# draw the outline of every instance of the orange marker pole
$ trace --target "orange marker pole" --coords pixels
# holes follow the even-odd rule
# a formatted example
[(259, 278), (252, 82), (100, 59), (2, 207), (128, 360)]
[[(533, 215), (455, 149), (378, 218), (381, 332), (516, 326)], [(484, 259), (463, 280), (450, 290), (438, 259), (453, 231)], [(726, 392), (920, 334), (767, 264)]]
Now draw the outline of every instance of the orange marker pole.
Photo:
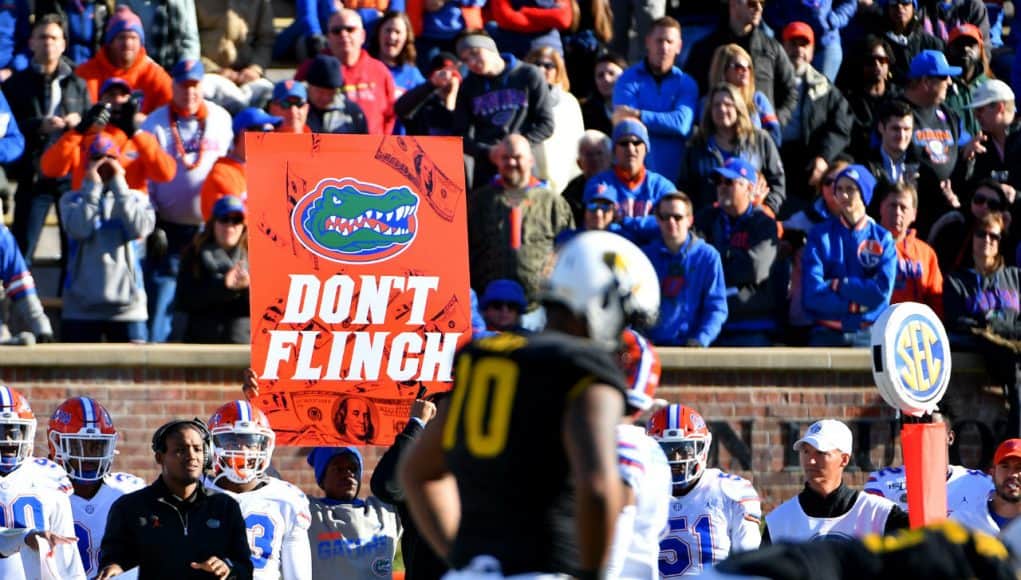
[(912, 529), (947, 519), (946, 475), (947, 471), (947, 451), (946, 426), (940, 423), (915, 423), (904, 425), (901, 432), (901, 438), (906, 476), (909, 520)]

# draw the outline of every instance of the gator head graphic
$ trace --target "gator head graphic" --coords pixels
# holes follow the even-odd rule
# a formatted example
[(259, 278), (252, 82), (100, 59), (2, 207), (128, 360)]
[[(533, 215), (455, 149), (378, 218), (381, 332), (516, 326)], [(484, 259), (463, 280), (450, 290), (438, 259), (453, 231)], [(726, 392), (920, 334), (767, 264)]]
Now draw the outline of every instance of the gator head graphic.
[(383, 261), (398, 254), (411, 245), (418, 228), (417, 211), (420, 198), (407, 187), (389, 188), (345, 178), (324, 180), (297, 203), (292, 213), (292, 228), (298, 240), (310, 251), (328, 260), (343, 263), (361, 264)]

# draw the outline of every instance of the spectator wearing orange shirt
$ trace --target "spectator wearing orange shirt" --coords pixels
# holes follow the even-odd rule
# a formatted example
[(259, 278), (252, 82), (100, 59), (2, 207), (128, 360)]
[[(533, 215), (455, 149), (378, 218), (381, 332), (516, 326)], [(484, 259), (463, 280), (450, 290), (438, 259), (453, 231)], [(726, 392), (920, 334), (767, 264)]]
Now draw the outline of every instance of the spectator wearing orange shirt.
[(888, 187), (882, 197), (880, 207), (881, 225), (890, 232), (894, 239), (898, 259), (896, 275), (891, 304), (910, 301), (922, 303), (929, 306), (942, 318), (943, 312), (943, 278), (935, 252), (931, 246), (916, 237), (916, 231), (909, 228), (917, 215), (918, 195), (914, 187), (903, 182), (899, 182)]
[(201, 188), (201, 209), (204, 220), (208, 221), (212, 217), (214, 204), (221, 198), (229, 195), (237, 197), (244, 202), (247, 198), (247, 186), (244, 173), (244, 166), (246, 158), (244, 132), (271, 132), (281, 125), (283, 118), (271, 115), (257, 108), (251, 107), (241, 110), (233, 121), (234, 142), (230, 152), (216, 161)]
[(40, 159), (40, 171), (44, 176), (55, 179), (71, 175), (71, 190), (80, 190), (85, 174), (89, 147), (100, 133), (111, 139), (120, 154), (118, 161), (125, 169), (125, 178), (129, 188), (146, 192), (148, 181), (161, 182), (171, 181), (176, 173), (176, 163), (173, 157), (164, 152), (153, 135), (139, 129), (135, 114), (137, 103), (131, 93), (131, 86), (121, 78), (110, 78), (101, 86), (99, 102), (86, 112), (81, 122), (72, 130), (67, 131), (51, 146), (45, 151)]
[(145, 34), (139, 17), (125, 6), (120, 6), (109, 20), (104, 39), (104, 46), (96, 55), (78, 67), (76, 74), (85, 80), (92, 100), (97, 102), (105, 80), (116, 77), (121, 79), (143, 95), (140, 107), (142, 113), (146, 114), (170, 102), (172, 94), (172, 81), (168, 73), (147, 55), (144, 45)]

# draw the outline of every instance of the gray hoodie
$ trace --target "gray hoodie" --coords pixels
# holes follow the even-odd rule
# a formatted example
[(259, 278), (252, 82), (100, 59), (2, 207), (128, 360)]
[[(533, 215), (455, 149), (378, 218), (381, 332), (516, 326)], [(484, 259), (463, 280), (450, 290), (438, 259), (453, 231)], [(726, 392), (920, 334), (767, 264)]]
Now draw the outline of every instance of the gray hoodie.
[(129, 189), (123, 177), (113, 177), (104, 185), (88, 179), (84, 181), (80, 190), (67, 192), (60, 198), (60, 212), (69, 242), (68, 269), (64, 284), (63, 317), (72, 320), (147, 321), (147, 303), (141, 268), (142, 243), (155, 227), (155, 212), (147, 196), (141, 192)]

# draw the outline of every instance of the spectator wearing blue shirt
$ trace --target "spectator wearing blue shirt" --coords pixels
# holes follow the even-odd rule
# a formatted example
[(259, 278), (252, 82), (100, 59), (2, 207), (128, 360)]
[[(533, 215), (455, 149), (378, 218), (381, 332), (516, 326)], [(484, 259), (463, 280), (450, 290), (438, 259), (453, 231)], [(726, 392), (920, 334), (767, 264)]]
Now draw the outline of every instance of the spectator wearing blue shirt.
[[(18, 125), (6, 98), (0, 92), (0, 164), (10, 164), (21, 158), (25, 148), (25, 139)], [(0, 198), (5, 203), (0, 205), (0, 216), (7, 211), (3, 204), (10, 204), (8, 181), (5, 171), (0, 167)]]
[(776, 315), (777, 305), (771, 275), (778, 252), (778, 235), (776, 222), (760, 207), (752, 204), (753, 190), (758, 182), (755, 167), (738, 157), (732, 157), (725, 165), (714, 170), (717, 189), (717, 205), (700, 210), (694, 225), (701, 236), (719, 252), (724, 271), (729, 315), (716, 344), (724, 346), (768, 346), (772, 343), (771, 336), (776, 330)]
[(5, 81), (13, 72), (25, 69), (29, 64), (31, 56), (28, 45), (31, 28), (29, 22), (30, 10), (28, 0), (9, 0), (0, 4), (0, 81)]
[(897, 257), (894, 241), (889, 233), (866, 214), (866, 208), (871, 199), (876, 180), (863, 165), (849, 165), (837, 175), (833, 191), (839, 208), (839, 214), (817, 225), (809, 234), (802, 258), (803, 304), (806, 312), (815, 322), (809, 341), (810, 346), (868, 346), (870, 342), (870, 326), (889, 305), (896, 277)]
[(615, 118), (621, 115), (637, 117), (648, 128), (651, 140), (651, 154), (647, 167), (672, 181), (677, 180), (679, 169), (678, 161), (683, 155), (686, 141), (691, 134), (698, 100), (698, 87), (695, 80), (675, 66), (674, 62), (681, 49), (681, 27), (671, 16), (657, 19), (646, 38), (647, 57), (643, 61), (628, 68), (616, 82), (613, 95)]
[[(634, 119), (625, 119), (614, 127), (612, 138), (614, 144), (613, 165), (610, 169), (594, 175), (586, 184), (585, 195), (590, 196), (593, 191), (612, 190), (617, 200), (617, 219), (624, 227), (639, 231), (648, 232), (650, 240), (655, 229), (653, 220), (649, 217), (660, 196), (674, 190), (673, 184), (663, 176), (645, 167), (646, 156), (652, 150), (648, 132), (640, 122)], [(639, 235), (636, 244), (644, 243)]]
[(427, 80), (416, 65), (417, 59), (414, 33), (407, 15), (403, 12), (388, 10), (379, 20), (369, 42), (369, 53), (387, 66), (394, 80), (398, 97)]
[(656, 205), (656, 218), (660, 236), (642, 249), (656, 270), (661, 286), (660, 312), (657, 324), (647, 335), (656, 345), (706, 347), (715, 341), (728, 315), (724, 274), (721, 259), (717, 250), (690, 232), (693, 221), (693, 205), (686, 194), (676, 191), (665, 194)]
[[(7, 298), (11, 306), (11, 322), (20, 322), (30, 330), (40, 341), (49, 342), (53, 341), (53, 331), (39, 299), (34, 280), (14, 237), (8, 229), (0, 221), (0, 299)], [(13, 331), (18, 330), (18, 324), (11, 325)]]

